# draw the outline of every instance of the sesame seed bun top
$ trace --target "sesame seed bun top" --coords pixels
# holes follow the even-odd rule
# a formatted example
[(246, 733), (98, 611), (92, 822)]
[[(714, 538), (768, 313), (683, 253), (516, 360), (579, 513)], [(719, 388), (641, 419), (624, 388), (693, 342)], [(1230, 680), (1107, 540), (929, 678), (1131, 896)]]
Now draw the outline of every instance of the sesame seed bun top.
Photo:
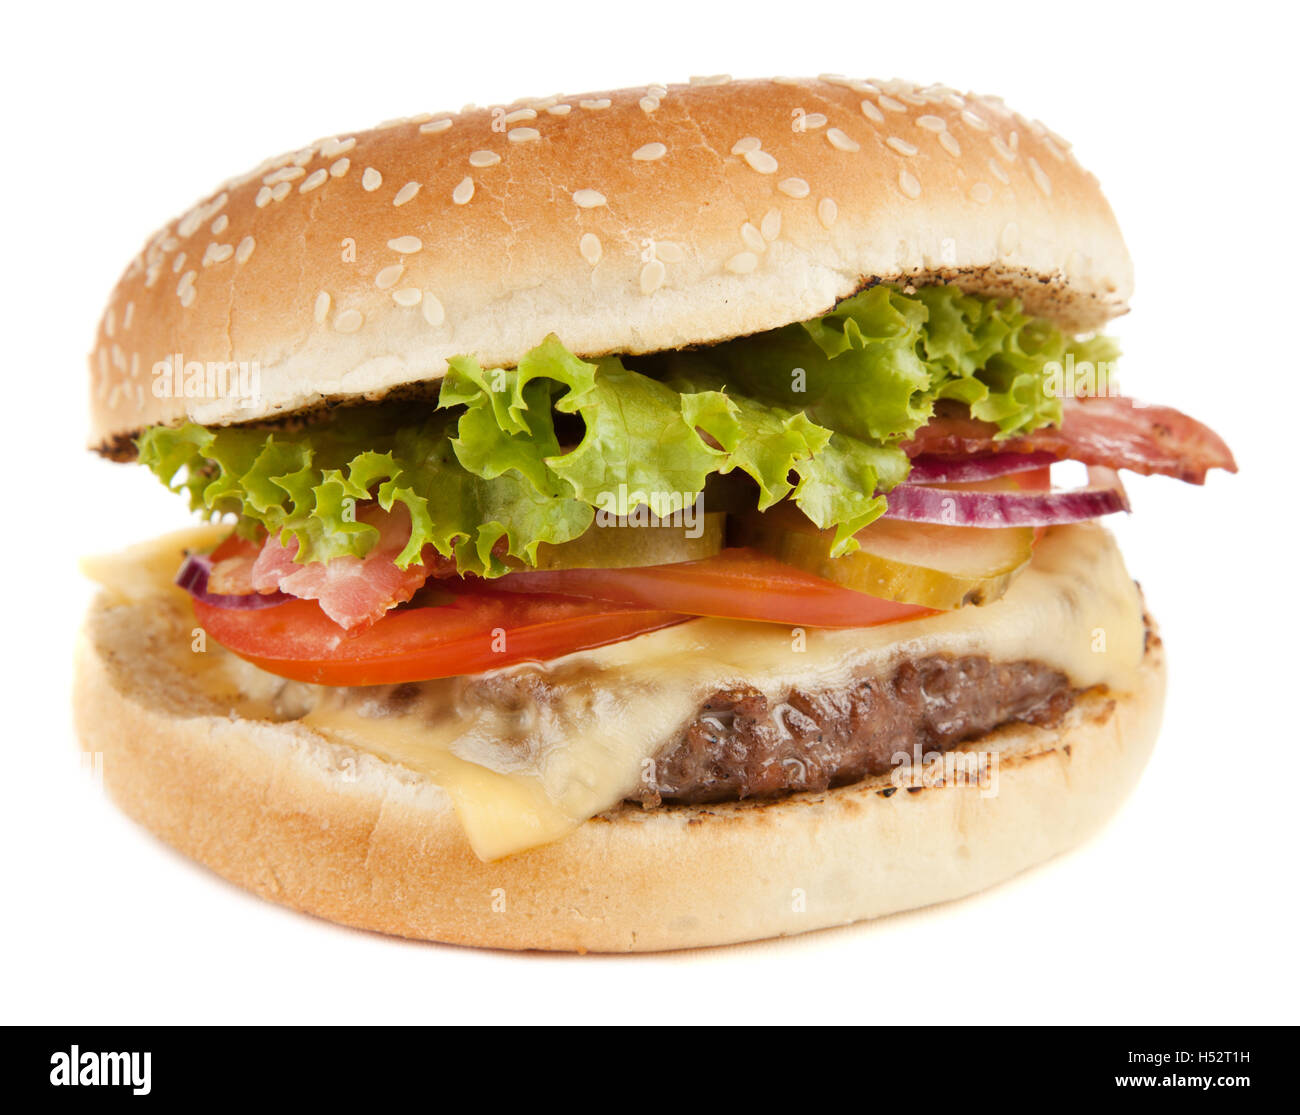
[[(902, 82), (860, 81), (828, 75), (818, 79), (706, 80), (420, 116), (329, 139), (265, 162), (158, 231), (129, 266), (110, 297), (91, 356), (92, 443), (107, 452), (130, 453), (128, 439), (147, 425), (185, 420), (222, 424), (281, 416), (334, 399), (376, 398), (395, 388), (439, 378), (453, 355), (473, 352), (487, 365), (510, 365), (551, 331), (579, 355), (657, 351), (749, 334), (812, 317), (874, 280), (953, 281), (972, 291), (1014, 295), (1070, 330), (1092, 330), (1128, 308), (1132, 266), (1114, 217), (1093, 176), (1080, 167), (1063, 139), (994, 99)], [(186, 362), (256, 362), (255, 399), (234, 389), (188, 398), (159, 386), (155, 365), (178, 355)]]

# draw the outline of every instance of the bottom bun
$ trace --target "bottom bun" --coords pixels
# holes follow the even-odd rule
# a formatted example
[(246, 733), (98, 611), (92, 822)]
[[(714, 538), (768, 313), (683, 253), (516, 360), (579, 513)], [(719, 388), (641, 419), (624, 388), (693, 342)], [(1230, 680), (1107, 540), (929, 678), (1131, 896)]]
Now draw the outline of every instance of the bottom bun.
[(776, 801), (652, 809), (626, 805), (587, 822), (561, 841), (487, 864), (472, 853), (448, 797), (433, 781), (334, 743), (300, 724), (193, 714), (204, 703), (181, 676), (162, 679), (149, 663), (151, 632), (115, 619), (110, 601), (100, 597), (80, 644), (75, 701), (82, 746), (102, 755), (105, 786), (127, 814), (163, 840), (233, 882), (269, 899), (343, 924), (405, 937), (495, 948), (609, 952), (654, 951), (724, 944), (812, 931), (954, 899), (992, 886), (1081, 842), (1100, 827), (1132, 789), (1153, 747), (1163, 704), (1164, 666), (1160, 640), (1153, 630), (1131, 693), (1088, 691), (1055, 728), (1009, 725), (956, 750), (984, 756), (985, 783), (898, 787), (888, 775), (824, 793), (805, 793)]

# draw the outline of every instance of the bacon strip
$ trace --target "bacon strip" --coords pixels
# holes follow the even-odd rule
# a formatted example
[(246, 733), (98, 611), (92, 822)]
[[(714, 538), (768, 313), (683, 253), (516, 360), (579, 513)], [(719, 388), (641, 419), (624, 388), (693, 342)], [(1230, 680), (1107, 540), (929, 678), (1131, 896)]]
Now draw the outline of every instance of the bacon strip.
[(1049, 452), (1062, 459), (1074, 459), (1089, 465), (1128, 470), (1145, 475), (1159, 474), (1202, 485), (1209, 469), (1218, 467), (1234, 473), (1238, 470), (1230, 449), (1212, 429), (1172, 408), (1144, 405), (1123, 397), (1065, 399), (1062, 426), (1043, 428), (1026, 435), (996, 442), (996, 425), (961, 416), (937, 416), (901, 447), (912, 457), (924, 454), (952, 456), (994, 452)]
[(293, 561), (299, 547), (295, 539), (267, 538), (251, 569), (251, 589), (261, 593), (281, 591), (303, 599), (315, 599), (330, 618), (348, 631), (364, 629), (383, 617), (388, 610), (411, 599), (434, 571), (429, 564), (417, 563), (402, 571), (394, 562), (410, 537), (411, 526), (409, 514), (404, 506), (397, 503), (389, 514), (372, 505), (358, 511), (358, 519), (379, 529), (380, 539), (364, 558), (347, 555), (325, 562), (298, 564)]

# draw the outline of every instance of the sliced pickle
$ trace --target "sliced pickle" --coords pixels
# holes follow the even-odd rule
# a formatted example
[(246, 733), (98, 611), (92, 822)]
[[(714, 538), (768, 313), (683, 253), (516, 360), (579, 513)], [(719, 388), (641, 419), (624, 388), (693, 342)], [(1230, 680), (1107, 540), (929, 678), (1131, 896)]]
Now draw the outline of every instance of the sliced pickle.
[(789, 564), (858, 591), (886, 599), (945, 610), (997, 600), (1031, 558), (1035, 536), (1033, 528), (986, 529), (878, 520), (856, 535), (860, 550), (837, 559), (829, 556), (835, 532), (819, 530), (800, 513), (787, 505), (747, 516), (733, 525), (733, 542), (754, 547)]
[(520, 569), (555, 570), (582, 568), (617, 568), (659, 565), (699, 560), (713, 556), (723, 548), (725, 539), (725, 512), (696, 513), (694, 526), (672, 525), (662, 520), (645, 525), (600, 525), (599, 520), (581, 536), (566, 543), (556, 544), (542, 543), (538, 548), (536, 566), (526, 566), (520, 563)]

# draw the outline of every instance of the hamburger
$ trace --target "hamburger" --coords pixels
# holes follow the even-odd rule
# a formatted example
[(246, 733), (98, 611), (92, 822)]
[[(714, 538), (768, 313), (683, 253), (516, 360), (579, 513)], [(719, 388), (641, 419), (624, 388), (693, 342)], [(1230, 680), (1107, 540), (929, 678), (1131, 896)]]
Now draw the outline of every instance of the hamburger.
[[(1160, 636), (1101, 519), (1128, 509), (1119, 470), (1201, 484), (1210, 468), (1236, 469), (1225, 443), (1197, 420), (1120, 394), (1107, 322), (1128, 309), (1132, 265), (1108, 202), (1061, 137), (990, 98), (947, 88), (826, 76), (815, 80), (701, 81), (428, 114), (310, 143), (232, 180), (150, 238), (111, 294), (90, 360), (92, 446), (149, 469), (208, 522), (86, 564), (102, 587), (80, 641), (75, 701), (82, 746), (102, 754), (106, 787), (131, 817), (200, 863), (267, 898), (348, 925), (414, 938), (501, 948), (622, 952), (713, 945), (802, 932), (947, 900), (985, 888), (1080, 842), (1113, 812), (1136, 781), (1157, 736), (1165, 676)], [(1069, 488), (1052, 467), (1082, 461), (1088, 483)]]

